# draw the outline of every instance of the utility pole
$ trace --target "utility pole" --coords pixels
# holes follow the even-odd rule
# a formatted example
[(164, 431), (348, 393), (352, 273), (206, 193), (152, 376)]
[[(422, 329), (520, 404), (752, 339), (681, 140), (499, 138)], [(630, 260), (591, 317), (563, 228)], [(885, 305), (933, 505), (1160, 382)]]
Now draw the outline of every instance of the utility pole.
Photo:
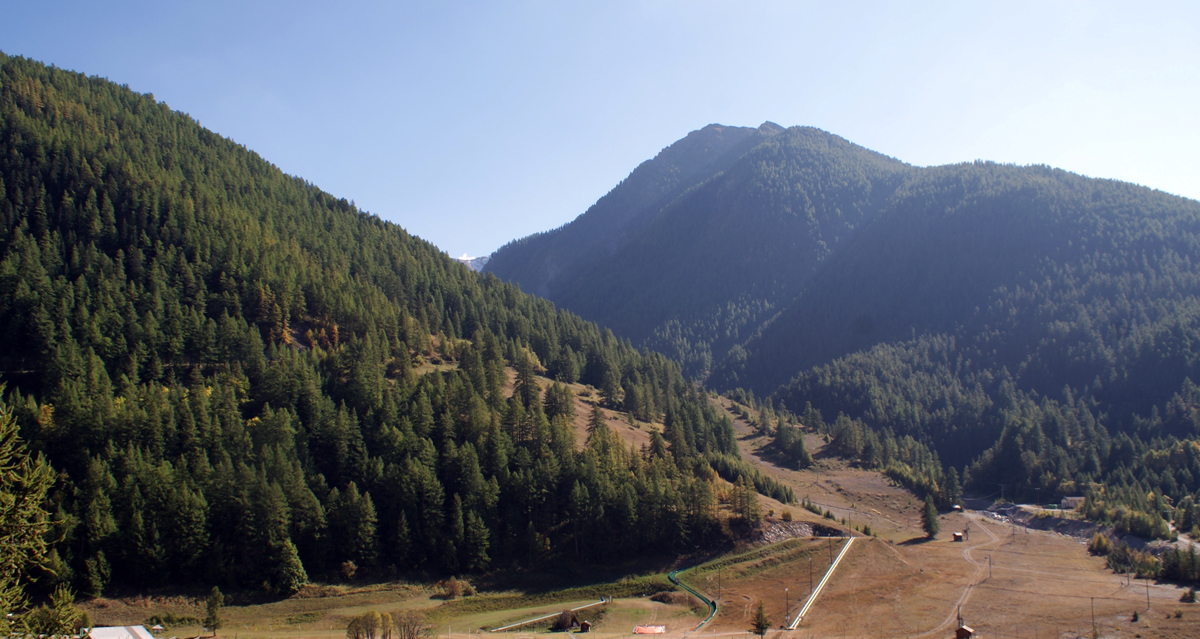
[(988, 560), (989, 576), (989, 580), (992, 576), (992, 560), (991, 555), (989, 555)]
[(1149, 577), (1146, 582), (1147, 607), (1147, 611), (1151, 610), (1150, 609), (1150, 604)]
[(788, 623), (788, 619), (790, 607), (789, 588), (785, 586), (785, 605), (783, 619), (783, 627), (786, 628)]
[(808, 558), (810, 577), (810, 588), (809, 592), (811, 597), (813, 590), (813, 574), (812, 559), (811, 554)]

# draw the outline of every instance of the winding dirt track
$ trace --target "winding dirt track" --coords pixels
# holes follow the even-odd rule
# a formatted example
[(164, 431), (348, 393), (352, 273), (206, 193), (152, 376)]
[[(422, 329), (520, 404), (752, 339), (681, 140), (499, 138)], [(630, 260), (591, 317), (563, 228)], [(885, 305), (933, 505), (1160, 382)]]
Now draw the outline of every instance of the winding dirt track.
[[(972, 551), (991, 546), (998, 546), (1002, 540), (985, 526), (979, 524), (976, 528), (986, 533), (990, 537), (987, 541), (969, 546), (963, 549), (961, 554), (967, 562), (975, 566), (975, 570), (971, 576), (969, 584), (964, 587), (962, 593), (940, 625), (920, 634), (916, 637), (943, 636), (945, 630), (952, 627), (957, 621), (957, 614), (961, 607), (967, 603), (976, 585), (983, 581), (983, 576), (988, 565), (988, 561), (976, 560), (972, 555)], [(976, 513), (968, 511), (964, 513), (971, 522), (979, 522), (982, 518)]]

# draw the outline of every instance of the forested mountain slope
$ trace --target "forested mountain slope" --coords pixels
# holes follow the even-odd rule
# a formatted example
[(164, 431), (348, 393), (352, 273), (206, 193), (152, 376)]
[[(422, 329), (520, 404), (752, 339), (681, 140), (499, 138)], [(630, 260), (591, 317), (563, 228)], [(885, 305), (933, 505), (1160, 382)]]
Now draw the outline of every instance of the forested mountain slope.
[(841, 452), (878, 467), (889, 456), (883, 441), (895, 434), (927, 443), (946, 463), (966, 469), (965, 486), (987, 495), (1005, 484), (1012, 498), (1088, 494), (1087, 514), (1145, 536), (1167, 536), (1167, 521), (1186, 531), (1200, 521), (1193, 505), (1200, 490), (1200, 393), (1192, 382), (1200, 374), (1200, 203), (1121, 182), (1092, 179), (1045, 167), (1018, 167), (981, 163), (921, 169), (899, 188), (879, 215), (825, 264), (798, 297), (717, 368), (709, 381), (718, 386), (744, 386), (771, 395), (774, 404), (797, 408), (810, 403), (828, 415), (848, 415), (830, 430)]
[(556, 229), (513, 241), (493, 253), (484, 270), (521, 285), (522, 290), (555, 300), (597, 263), (606, 260), (634, 237), (641, 228), (655, 219), (663, 206), (680, 193), (718, 172), (762, 138), (779, 130), (779, 126), (768, 123), (758, 129), (710, 125), (687, 136), (661, 151), (656, 157), (641, 164), (625, 179), (574, 221)]
[(769, 401), (764, 408), (793, 416), (824, 414), (837, 451), (885, 471), (917, 443), (933, 455), (902, 467), (887, 471), (912, 485), (946, 495), (942, 461), (967, 472), (961, 481), (982, 494), (998, 493), (1002, 483), (1019, 499), (1088, 493), (1087, 513), (1143, 534), (1163, 536), (1170, 521), (1188, 531), (1200, 518), (1193, 510), (1200, 484), (1200, 364), (1200, 203), (1130, 184), (1085, 177), (1042, 166), (1018, 167), (985, 162), (929, 168), (912, 167), (813, 129), (793, 128), (760, 141), (722, 170), (669, 202), (651, 224), (556, 298), (564, 306), (612, 327), (618, 334), (666, 352), (717, 390), (746, 389)]
[[(705, 172), (688, 190), (655, 204), (661, 209), (645, 224), (628, 232), (625, 241), (599, 260), (579, 260), (570, 274), (557, 278), (561, 285), (544, 290), (550, 299), (633, 340), (670, 355), (683, 364), (686, 375), (702, 375), (732, 346), (742, 341), (796, 294), (820, 264), (878, 212), (912, 167), (811, 127), (782, 130), (769, 123)], [(537, 237), (512, 243), (497, 253), (488, 269), (504, 279), (517, 277), (506, 264), (535, 253)], [(586, 233), (593, 210), (553, 233)], [(708, 127), (667, 149), (672, 150), (713, 127)], [(622, 192), (624, 183), (606, 198)], [(684, 146), (676, 154), (691, 151)]]
[[(1005, 367), (1025, 381), (1017, 385), (1057, 393), (1064, 384), (1081, 389), (1096, 380), (1142, 379), (1148, 391), (1189, 372), (1177, 366), (1138, 374), (1118, 369), (1131, 364), (1157, 324), (1186, 322), (1198, 291), (1193, 261), (1200, 258), (1200, 203), (1124, 183), (1091, 179), (1044, 167), (1019, 167), (979, 163), (923, 169), (895, 192), (882, 212), (820, 270), (801, 295), (746, 344), (744, 353), (724, 363), (711, 379), (717, 387), (741, 386), (768, 393), (797, 372), (873, 346), (931, 332), (980, 337), (977, 348), (992, 369)], [(1154, 397), (1146, 396), (1136, 408), (1147, 410)]]
[[(184, 114), (112, 83), (0, 53), (0, 368), (25, 439), (49, 458), (59, 476), (49, 507), (57, 521), (41, 585), (65, 582), (94, 595), (120, 585), (213, 584), (291, 591), (308, 578), (356, 570), (377, 575), (412, 569), (453, 574), (567, 554), (595, 561), (720, 539), (710, 463), (729, 474), (738, 468), (731, 426), (664, 356), (642, 353), (605, 331), (493, 277), (474, 274), (427, 243), (281, 171), (245, 148), (204, 129)], [(551, 377), (603, 387), (605, 400), (665, 424), (665, 437), (644, 451), (628, 450), (600, 432), (577, 451), (563, 386), (539, 387), (533, 375), (544, 366)], [(517, 370), (511, 397), (504, 390), (510, 369)]]

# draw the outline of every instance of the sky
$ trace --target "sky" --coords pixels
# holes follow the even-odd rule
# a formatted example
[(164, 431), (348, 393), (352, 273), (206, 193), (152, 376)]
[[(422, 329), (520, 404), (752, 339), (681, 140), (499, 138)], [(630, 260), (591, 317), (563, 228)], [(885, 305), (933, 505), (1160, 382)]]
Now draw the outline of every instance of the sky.
[(115, 81), (154, 97), (263, 156), (282, 169), (434, 243), (452, 256), (489, 254), (507, 241), (568, 223), (663, 147), (708, 124), (814, 126), (913, 165), (937, 165), (981, 159), (1018, 164), (1045, 164), (1094, 177), (1119, 179), (1200, 200), (1200, 3), (1020, 2), (792, 2), (623, 1), (589, 2), (269, 2), (265, 1), (81, 2), (5, 0), (0, 25), (0, 51)]

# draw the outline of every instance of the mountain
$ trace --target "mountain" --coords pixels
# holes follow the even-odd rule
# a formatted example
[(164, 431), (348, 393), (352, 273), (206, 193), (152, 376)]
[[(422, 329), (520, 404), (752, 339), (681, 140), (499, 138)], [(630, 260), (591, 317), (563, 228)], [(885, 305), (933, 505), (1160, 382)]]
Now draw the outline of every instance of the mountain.
[(520, 285), (523, 290), (554, 300), (594, 263), (608, 259), (642, 228), (655, 219), (663, 206), (677, 195), (719, 171), (755, 141), (779, 131), (779, 126), (768, 123), (757, 129), (711, 125), (693, 133), (663, 150), (653, 159), (643, 163), (615, 188), (570, 224), (509, 243), (492, 254), (487, 270)]
[(457, 261), (465, 265), (471, 270), (475, 272), (481, 272), (490, 259), (490, 256), (470, 257), (465, 254), (463, 256), (455, 259)]
[[(1191, 527), (1191, 505), (1200, 496), (1200, 336), (1200, 203), (1135, 185), (1085, 177), (1044, 166), (1021, 167), (982, 162), (919, 169), (815, 129), (799, 127), (750, 136), (695, 178), (693, 186), (653, 205), (653, 219), (625, 236), (604, 258), (562, 266), (545, 290), (554, 301), (644, 346), (666, 352), (709, 386), (755, 403), (768, 414), (791, 415), (827, 432), (841, 453), (914, 486), (939, 492), (958, 481), (983, 494), (998, 493), (1002, 483), (1012, 496), (1088, 494), (1085, 512), (1129, 532), (1163, 537), (1169, 522)], [(536, 241), (509, 244), (491, 272), (508, 278), (504, 264), (535, 259)], [(571, 233), (582, 217), (549, 236)], [(907, 454), (909, 470), (892, 465)], [(925, 446), (925, 453), (904, 453), (914, 445)], [(942, 476), (942, 460), (957, 472)]]
[[(557, 230), (513, 242), (496, 252), (486, 270), (613, 329), (618, 334), (677, 358), (688, 375), (703, 375), (731, 347), (744, 340), (783, 305), (791, 301), (818, 266), (875, 215), (913, 167), (812, 128), (788, 129), (767, 122), (756, 130), (711, 125), (688, 135), (639, 168), (582, 216)], [(662, 175), (679, 176), (673, 181), (662, 180)]]
[[(23, 439), (53, 466), (56, 479), (45, 507), (53, 524), (30, 572), (44, 591), (63, 583), (96, 597), (115, 588), (213, 586), (291, 593), (311, 577), (333, 580), (421, 571), (454, 574), (561, 559), (605, 563), (610, 558), (729, 543), (729, 527), (716, 517), (716, 472), (789, 501), (788, 491), (749, 471), (738, 455), (731, 422), (662, 355), (640, 352), (612, 333), (491, 277), (475, 274), (431, 245), (278, 168), (163, 104), (111, 82), (0, 54), (0, 370), (5, 386), (0, 419), (16, 419)], [(628, 419), (657, 425), (645, 450), (626, 449), (597, 417), (584, 446), (576, 445), (574, 382), (594, 407), (629, 410)]]

